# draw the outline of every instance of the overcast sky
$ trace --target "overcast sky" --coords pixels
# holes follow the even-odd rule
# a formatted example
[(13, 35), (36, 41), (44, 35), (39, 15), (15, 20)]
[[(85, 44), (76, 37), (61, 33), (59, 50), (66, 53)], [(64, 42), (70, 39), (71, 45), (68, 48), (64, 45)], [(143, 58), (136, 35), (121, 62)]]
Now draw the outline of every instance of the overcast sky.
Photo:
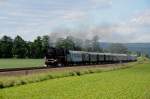
[[(50, 34), (57, 31), (68, 29), (70, 31), (70, 35), (77, 35), (81, 37), (88, 38), (93, 37), (91, 36), (97, 35), (100, 37), (100, 41), (107, 42), (150, 42), (150, 0), (0, 0), (0, 38), (4, 35), (10, 36), (14, 38), (16, 35), (20, 35), (26, 40), (31, 40), (31, 41), (40, 35)], [(74, 33), (79, 31), (83, 33)], [(61, 34), (64, 35), (66, 34)]]

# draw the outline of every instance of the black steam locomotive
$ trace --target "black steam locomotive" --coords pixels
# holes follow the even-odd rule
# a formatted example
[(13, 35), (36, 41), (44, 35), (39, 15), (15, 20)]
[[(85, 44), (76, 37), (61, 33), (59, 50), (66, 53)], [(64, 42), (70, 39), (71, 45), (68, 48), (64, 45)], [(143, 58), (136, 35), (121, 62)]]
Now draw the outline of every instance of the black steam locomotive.
[(79, 51), (75, 51), (59, 48), (49, 48), (46, 53), (45, 58), (46, 58), (45, 60), (45, 64), (48, 66), (56, 66), (54, 67), (59, 66), (59, 67), (63, 66), (78, 65), (96, 64), (111, 63), (127, 62), (136, 61), (137, 59), (136, 55), (119, 54), (109, 53), (101, 53), (93, 52)]

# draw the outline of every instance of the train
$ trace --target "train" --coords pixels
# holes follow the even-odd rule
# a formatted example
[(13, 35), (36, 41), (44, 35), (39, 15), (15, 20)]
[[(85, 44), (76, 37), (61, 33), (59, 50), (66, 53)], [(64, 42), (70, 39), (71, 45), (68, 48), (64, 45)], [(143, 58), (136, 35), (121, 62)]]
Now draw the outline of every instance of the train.
[(70, 66), (79, 65), (85, 65), (102, 64), (119, 63), (130, 62), (137, 61), (137, 56), (135, 55), (122, 54), (110, 53), (105, 53), (91, 52), (81, 51), (77, 51), (69, 50), (61, 48), (54, 48), (52, 47), (48, 49), (45, 55), (45, 65), (49, 67), (55, 66), (56, 67)]

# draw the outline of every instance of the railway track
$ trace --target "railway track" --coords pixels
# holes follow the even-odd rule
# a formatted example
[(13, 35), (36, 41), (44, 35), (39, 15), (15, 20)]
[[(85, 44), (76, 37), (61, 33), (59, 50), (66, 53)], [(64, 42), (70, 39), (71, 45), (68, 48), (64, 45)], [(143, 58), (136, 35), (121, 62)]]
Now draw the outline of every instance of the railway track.
[(51, 67), (46, 67), (42, 66), (40, 67), (31, 67), (19, 68), (10, 68), (0, 69), (0, 72), (4, 72), (17, 71), (30, 70), (45, 69), (49, 68)]
[[(8, 68), (0, 69), (0, 72), (8, 72), (19, 71), (32, 70), (37, 70), (48, 69), (61, 68), (74, 67), (86, 66), (84, 67), (89, 66), (90, 66), (92, 65), (73, 65), (75, 66), (71, 65), (71, 66), (59, 67), (52, 66), (50, 67), (39, 66), (37, 67), (29, 67), (15, 68)], [(98, 65), (101, 66), (108, 65), (110, 64), (97, 64)], [(93, 66), (96, 65), (96, 64), (92, 64), (94, 65)]]
[(0, 76), (17, 76), (26, 75), (38, 73), (42, 73), (56, 71), (61, 71), (72, 70), (76, 70), (86, 68), (92, 68), (103, 67), (108, 68), (106, 67), (118, 66), (126, 64), (127, 63), (121, 63), (123, 64), (116, 63), (118, 64), (106, 64), (94, 65), (90, 66), (92, 65), (86, 65), (74, 66), (60, 67), (43, 67), (45, 66), (37, 67), (32, 67), (18, 68), (14, 68), (0, 69)]
[(31, 74), (43, 72), (49, 71), (53, 68), (49, 67), (39, 66), (41, 67), (32, 67), (18, 68), (10, 68), (0, 69), (0, 76), (18, 76)]

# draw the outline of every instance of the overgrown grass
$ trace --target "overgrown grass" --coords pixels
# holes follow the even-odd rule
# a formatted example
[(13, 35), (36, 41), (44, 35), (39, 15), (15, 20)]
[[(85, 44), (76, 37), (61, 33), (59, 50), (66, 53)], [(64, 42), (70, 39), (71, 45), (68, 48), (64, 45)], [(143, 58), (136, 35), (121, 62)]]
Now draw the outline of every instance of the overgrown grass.
[(11, 87), (15, 86), (22, 85), (30, 83), (38, 82), (47, 80), (52, 79), (65, 77), (72, 76), (80, 76), (86, 74), (96, 73), (103, 72), (120, 69), (127, 68), (137, 63), (128, 63), (130, 64), (122, 65), (120, 63), (120, 66), (115, 66), (104, 68), (105, 67), (101, 68), (103, 67), (99, 68), (101, 67), (86, 69), (87, 68), (75, 70), (69, 71), (68, 70), (62, 71), (55, 71), (47, 73), (34, 74), (26, 76), (14, 77), (0, 77), (0, 89), (2, 88)]
[[(43, 81), (43, 82), (29, 84), (17, 87), (5, 88), (0, 90), (0, 99), (51, 99), (150, 99), (150, 62), (144, 62), (140, 64), (134, 64), (133, 68), (121, 69), (113, 71), (99, 73), (92, 73), (95, 71), (91, 70), (85, 72), (94, 74), (79, 76), (74, 76), (57, 79)], [(82, 73), (78, 72), (71, 72), (70, 75), (82, 75)], [(68, 77), (68, 73), (65, 75), (64, 73), (65, 77), (67, 75)], [(59, 78), (63, 76), (59, 76), (56, 74)], [(99, 71), (95, 70), (97, 71), (96, 72), (101, 72), (101, 70)]]
[(30, 67), (43, 66), (44, 64), (44, 59), (0, 59), (0, 68), (15, 68), (26, 67)]

